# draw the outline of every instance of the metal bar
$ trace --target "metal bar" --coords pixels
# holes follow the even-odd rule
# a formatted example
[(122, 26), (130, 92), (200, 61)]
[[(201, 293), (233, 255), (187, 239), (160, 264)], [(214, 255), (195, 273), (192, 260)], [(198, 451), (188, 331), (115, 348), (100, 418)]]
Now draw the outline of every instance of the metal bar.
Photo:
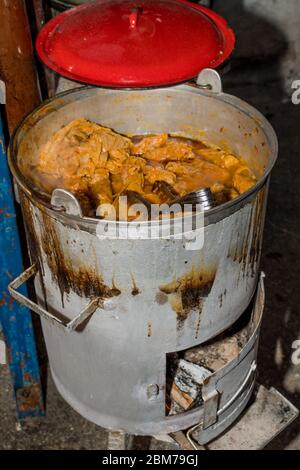
[[(7, 164), (2, 121), (0, 116), (0, 319), (6, 344), (9, 364), (19, 419), (24, 419), (28, 417), (44, 415), (44, 406), (37, 353), (30, 310), (13, 301), (7, 289), (7, 284), (22, 268), (22, 259), (19, 235), (18, 235), (16, 215), (13, 197), (13, 191)], [(25, 287), (22, 292), (26, 294)]]
[(181, 450), (189, 451), (190, 450), (205, 450), (204, 447), (203, 447), (199, 445), (195, 446), (194, 442), (189, 438), (187, 437), (183, 431), (177, 431), (179, 432), (170, 433), (171, 438), (178, 444)]
[(31, 277), (36, 275), (38, 271), (37, 265), (34, 264), (9, 283), (8, 289), (11, 296), (21, 304), (29, 308), (41, 317), (60, 327), (69, 332), (73, 331), (89, 317), (99, 306), (101, 299), (97, 298), (92, 299), (88, 304), (76, 317), (69, 321), (65, 321), (64, 319), (57, 317), (40, 306), (28, 298), (28, 296), (21, 293), (16, 290), (27, 282)]
[[(33, 42), (35, 42), (38, 33), (47, 21), (51, 19), (51, 9), (47, 2), (43, 0), (26, 0), (27, 11), (30, 22)], [(37, 66), (39, 74), (43, 98), (48, 98), (54, 96), (56, 92), (57, 84), (58, 79), (55, 72), (51, 70), (38, 61)]]
[(193, 433), (203, 424), (202, 422), (198, 424), (189, 429), (186, 434), (187, 439), (190, 444), (193, 448), (195, 450), (201, 450), (205, 449), (197, 443), (196, 442), (193, 438)]

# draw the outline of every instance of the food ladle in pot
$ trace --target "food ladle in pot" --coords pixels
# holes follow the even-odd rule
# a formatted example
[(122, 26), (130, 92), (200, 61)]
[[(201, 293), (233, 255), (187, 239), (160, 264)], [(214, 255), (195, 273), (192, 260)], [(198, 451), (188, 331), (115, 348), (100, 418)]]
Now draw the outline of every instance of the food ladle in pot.
[(193, 206), (193, 210), (197, 204), (202, 206), (204, 211), (211, 209), (214, 205), (212, 192), (211, 192), (210, 188), (202, 188), (197, 191), (195, 191), (191, 192), (180, 198), (175, 199), (170, 202), (170, 206), (172, 204), (178, 203), (182, 208), (185, 204), (189, 204)]

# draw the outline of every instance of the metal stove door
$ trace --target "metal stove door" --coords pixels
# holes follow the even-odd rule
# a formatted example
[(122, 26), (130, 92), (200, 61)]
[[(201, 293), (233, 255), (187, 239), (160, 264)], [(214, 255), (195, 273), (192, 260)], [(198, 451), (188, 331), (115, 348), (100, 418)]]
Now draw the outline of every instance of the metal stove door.
[(188, 433), (192, 439), (202, 445), (212, 440), (230, 426), (240, 414), (245, 407), (251, 396), (255, 383), (257, 350), (265, 297), (264, 288), (264, 274), (262, 273), (259, 283), (251, 319), (252, 325), (252, 332), (251, 337), (238, 356), (221, 369), (217, 371), (207, 378), (203, 386), (202, 393), (204, 404), (204, 415), (202, 423), (190, 429)]

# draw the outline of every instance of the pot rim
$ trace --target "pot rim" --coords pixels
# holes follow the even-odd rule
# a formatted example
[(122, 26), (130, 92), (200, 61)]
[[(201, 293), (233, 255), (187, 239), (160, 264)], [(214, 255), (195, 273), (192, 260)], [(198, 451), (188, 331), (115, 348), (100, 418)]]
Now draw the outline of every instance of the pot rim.
[[(196, 85), (186, 84), (182, 84), (166, 88), (171, 92), (186, 91), (219, 100), (238, 109), (241, 112), (256, 121), (258, 126), (263, 129), (268, 141), (270, 148), (270, 155), (268, 164), (262, 176), (253, 187), (236, 198), (225, 203), (205, 211), (205, 225), (218, 221), (228, 216), (249, 202), (255, 195), (265, 184), (274, 166), (278, 156), (278, 140), (275, 132), (269, 121), (265, 118), (261, 112), (251, 105), (237, 97), (226, 93), (214, 93), (200, 89)], [(37, 107), (23, 118), (15, 129), (11, 137), (8, 152), (8, 162), (10, 170), (17, 183), (30, 199), (40, 204), (47, 210), (51, 212), (54, 218), (63, 218), (65, 222), (76, 223), (81, 222), (91, 225), (113, 222), (121, 225), (130, 222), (118, 221), (111, 221), (94, 217), (80, 217), (69, 214), (56, 209), (51, 203), (51, 195), (39, 190), (22, 174), (18, 166), (17, 159), (18, 150), (17, 143), (18, 137), (26, 125), (32, 121), (30, 127), (33, 127), (36, 122), (34, 118), (44, 107), (62, 99), (63, 98), (79, 92), (91, 90), (104, 91), (133, 92), (141, 90), (119, 88), (97, 87), (88, 85), (71, 89), (58, 94), (51, 98), (44, 101)], [(130, 224), (146, 225), (150, 222), (148, 221), (131, 221)], [(154, 90), (164, 90), (164, 87), (159, 87)], [(64, 102), (60, 107), (65, 106)]]

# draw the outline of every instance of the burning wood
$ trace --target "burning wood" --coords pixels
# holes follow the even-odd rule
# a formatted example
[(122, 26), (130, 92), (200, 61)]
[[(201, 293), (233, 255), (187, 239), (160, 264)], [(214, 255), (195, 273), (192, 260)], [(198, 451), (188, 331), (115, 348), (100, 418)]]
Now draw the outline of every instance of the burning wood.
[(187, 360), (197, 364), (200, 364), (204, 367), (206, 367), (213, 372), (225, 366), (229, 362), (235, 358), (239, 353), (241, 349), (239, 346), (237, 336), (227, 338), (223, 338), (217, 341), (204, 345), (200, 347), (194, 348), (185, 352), (184, 357)]
[(169, 356), (171, 362), (170, 369), (168, 403), (168, 415), (175, 415), (202, 405), (203, 401), (202, 396), (202, 388), (205, 378), (214, 372), (222, 368), (231, 361), (236, 358), (249, 339), (248, 326), (246, 326), (233, 333), (228, 336), (223, 334), (218, 339), (188, 350), (182, 353), (175, 353)]
[(183, 359), (180, 359), (178, 365), (174, 380), (170, 393), (171, 401), (170, 415), (178, 413), (202, 404), (203, 401), (201, 392), (204, 379), (212, 373), (209, 370), (196, 364), (194, 364)]

